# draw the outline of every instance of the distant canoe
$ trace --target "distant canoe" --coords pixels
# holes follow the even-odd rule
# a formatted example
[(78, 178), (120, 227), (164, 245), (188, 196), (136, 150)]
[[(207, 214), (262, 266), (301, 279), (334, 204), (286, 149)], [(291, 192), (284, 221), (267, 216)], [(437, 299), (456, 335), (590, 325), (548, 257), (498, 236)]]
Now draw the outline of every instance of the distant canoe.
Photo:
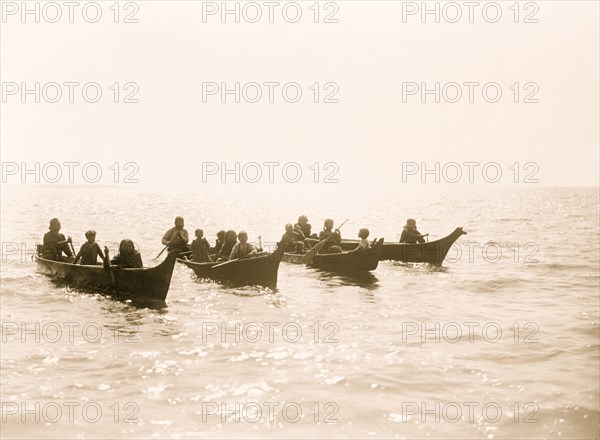
[(283, 252), (284, 251), (279, 249), (272, 253), (260, 254), (256, 257), (233, 261), (226, 264), (223, 262), (216, 262), (196, 263), (188, 260), (178, 259), (179, 262), (194, 270), (195, 274), (200, 278), (206, 278), (215, 280), (220, 282), (238, 285), (257, 285), (275, 289), (277, 284), (278, 271)]
[[(450, 235), (441, 239), (421, 244), (395, 243), (384, 243), (380, 258), (380, 260), (390, 260), (406, 262), (423, 263), (428, 263), (433, 265), (440, 266), (446, 257), (449, 250), (459, 237), (467, 233), (460, 227), (454, 230)], [(344, 240), (341, 244), (342, 250), (352, 250), (358, 245), (358, 241), (348, 240)]]
[(139, 302), (151, 301), (158, 302), (164, 302), (168, 292), (178, 252), (171, 252), (164, 261), (157, 266), (150, 268), (121, 268), (111, 267), (106, 269), (101, 265), (82, 265), (45, 259), (36, 254), (38, 272), (51, 277), (61, 279), (72, 285), (111, 294), (121, 299), (130, 299)]
[[(366, 251), (354, 252), (347, 252), (332, 254), (317, 254), (312, 261), (308, 262), (306, 266), (314, 267), (332, 272), (349, 273), (364, 272), (371, 271), (376, 269), (384, 246), (383, 239), (381, 239)], [(284, 253), (283, 257), (284, 261), (301, 265), (303, 254)]]

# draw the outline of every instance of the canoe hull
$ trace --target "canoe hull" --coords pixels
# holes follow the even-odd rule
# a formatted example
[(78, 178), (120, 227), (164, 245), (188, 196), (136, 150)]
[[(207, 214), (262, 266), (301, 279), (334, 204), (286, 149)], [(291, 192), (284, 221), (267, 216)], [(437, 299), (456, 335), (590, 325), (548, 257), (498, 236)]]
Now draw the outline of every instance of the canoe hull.
[(196, 263), (186, 260), (177, 260), (192, 269), (199, 278), (215, 280), (226, 284), (243, 285), (257, 285), (275, 289), (277, 285), (278, 271), (281, 259), (282, 252), (277, 252), (261, 255), (257, 257), (234, 261), (224, 265), (220, 262)]
[[(389, 260), (418, 263), (427, 263), (438, 266), (442, 264), (447, 255), (449, 250), (458, 238), (467, 233), (461, 228), (456, 228), (453, 233), (439, 240), (421, 244), (393, 243), (384, 243), (382, 253), (381, 251), (380, 260)], [(353, 249), (358, 245), (357, 241), (348, 240), (342, 242), (341, 246), (343, 250), (349, 250)]]
[[(380, 260), (380, 255), (383, 248), (383, 239), (380, 239), (374, 246), (367, 250), (362, 252), (347, 252), (335, 254), (319, 254), (315, 255), (314, 259), (305, 265), (313, 267), (332, 272), (347, 273), (366, 272), (371, 271), (376, 269)], [(296, 264), (301, 264), (303, 255), (287, 253), (283, 256), (284, 261)]]
[(140, 302), (147, 301), (153, 301), (164, 302), (167, 296), (174, 267), (177, 256), (176, 252), (168, 255), (166, 259), (159, 265), (151, 268), (121, 269), (112, 267), (106, 270), (103, 266), (74, 265), (70, 263), (48, 260), (37, 256), (37, 268), (38, 272), (56, 279), (61, 279), (72, 285), (114, 295), (119, 298), (132, 299)]

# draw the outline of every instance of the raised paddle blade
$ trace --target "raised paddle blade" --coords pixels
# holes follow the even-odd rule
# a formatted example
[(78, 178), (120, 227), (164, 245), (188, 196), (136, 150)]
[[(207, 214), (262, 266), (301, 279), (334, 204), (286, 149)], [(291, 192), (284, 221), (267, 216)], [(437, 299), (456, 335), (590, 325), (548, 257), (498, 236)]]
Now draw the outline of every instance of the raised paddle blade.
[(228, 264), (239, 260), (239, 258), (235, 258), (237, 259), (230, 260), (216, 265), (211, 267), (210, 269), (213, 269), (224, 266)]
[(72, 242), (69, 242), (70, 247), (72, 251), (74, 259), (76, 257), (77, 253), (76, 253), (73, 245)]

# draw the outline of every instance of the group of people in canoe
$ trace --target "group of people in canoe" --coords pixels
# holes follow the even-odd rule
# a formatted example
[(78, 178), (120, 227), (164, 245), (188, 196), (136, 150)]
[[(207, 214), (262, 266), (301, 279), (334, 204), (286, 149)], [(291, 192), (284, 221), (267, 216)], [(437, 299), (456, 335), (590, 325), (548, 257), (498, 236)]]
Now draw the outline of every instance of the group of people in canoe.
[[(192, 262), (208, 262), (250, 258), (256, 255), (263, 250), (248, 242), (248, 235), (244, 230), (237, 233), (233, 230), (218, 232), (214, 248), (211, 249), (202, 229), (195, 229), (195, 239), (189, 245), (189, 233), (184, 227), (184, 218), (177, 216), (173, 227), (166, 231), (162, 239), (163, 246), (170, 251), (174, 251), (191, 253)], [(50, 221), (49, 230), (43, 237), (42, 258), (57, 261), (63, 261), (63, 252), (67, 257), (74, 258), (73, 264), (92, 265), (99, 264), (98, 257), (102, 260), (104, 267), (115, 266), (123, 268), (143, 268), (141, 253), (136, 250), (132, 240), (124, 239), (120, 242), (118, 254), (110, 260), (108, 247), (101, 248), (95, 240), (97, 232), (90, 230), (85, 233), (86, 241), (75, 256), (71, 237), (66, 238), (60, 231), (61, 225), (57, 217)], [(322, 230), (317, 234), (313, 232), (307, 216), (301, 215), (293, 226), (291, 222), (285, 225), (285, 231), (280, 241), (280, 245), (286, 246), (285, 252), (304, 253), (313, 248), (318, 243), (322, 243), (319, 253), (332, 254), (342, 252), (340, 245), (342, 241), (340, 229), (334, 227), (333, 219), (326, 219)], [(424, 243), (427, 234), (423, 235), (418, 232), (415, 219), (408, 219), (401, 236), (400, 243)], [(358, 233), (360, 241), (354, 252), (361, 252), (370, 248), (368, 228), (361, 228)]]
[(162, 243), (170, 251), (191, 252), (193, 262), (200, 262), (225, 261), (236, 259), (250, 258), (258, 254), (259, 250), (252, 244), (248, 242), (248, 235), (244, 230), (237, 233), (232, 230), (226, 231), (222, 230), (217, 233), (217, 237), (214, 250), (212, 254), (210, 245), (204, 235), (203, 229), (195, 229), (195, 238), (189, 246), (189, 233), (184, 227), (184, 218), (179, 216), (175, 218), (175, 225), (172, 229), (167, 230), (162, 239)]
[(105, 246), (103, 251), (95, 240), (96, 238), (96, 232), (92, 230), (88, 230), (85, 235), (87, 241), (82, 245), (78, 253), (74, 256), (74, 250), (71, 237), (66, 238), (60, 231), (61, 227), (61, 223), (56, 217), (50, 220), (49, 230), (43, 237), (42, 257), (46, 259), (57, 261), (63, 261), (63, 252), (67, 257), (74, 258), (73, 264), (77, 264), (80, 259), (82, 265), (97, 265), (99, 257), (105, 267), (111, 266), (116, 266), (126, 268), (142, 268), (143, 266), (141, 255), (135, 248), (133, 241), (129, 239), (124, 239), (120, 242), (118, 254), (112, 259), (109, 258), (109, 248)]

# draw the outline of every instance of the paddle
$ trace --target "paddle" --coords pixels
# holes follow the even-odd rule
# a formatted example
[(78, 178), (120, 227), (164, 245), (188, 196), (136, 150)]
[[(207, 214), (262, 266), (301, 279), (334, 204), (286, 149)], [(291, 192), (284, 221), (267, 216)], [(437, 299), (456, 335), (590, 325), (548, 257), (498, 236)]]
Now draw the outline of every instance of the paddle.
[[(319, 251), (333, 238), (334, 234), (330, 234), (328, 237), (321, 241), (307, 252), (307, 253), (302, 256), (301, 261), (303, 264), (307, 264), (314, 256)], [(335, 230), (339, 230), (349, 219), (348, 218)]]
[[(211, 269), (224, 266), (230, 263), (240, 260), (240, 258), (236, 258), (231, 260), (230, 260), (216, 265), (211, 267)], [(259, 236), (259, 245), (262, 251), (262, 247), (261, 236)]]
[(67, 243), (69, 244), (71, 249), (73, 253), (73, 258), (76, 258), (77, 253), (75, 251), (74, 247), (72, 243), (72, 240), (70, 240), (70, 236), (68, 240), (67, 238)]
[(162, 254), (171, 244), (174, 240), (180, 236), (180, 232), (178, 232), (176, 236), (171, 239), (168, 243), (162, 250), (155, 258), (156, 259), (158, 259)]
[[(103, 268), (105, 269), (109, 269), (110, 267), (110, 263), (109, 250), (107, 246), (105, 246), (104, 249)], [(113, 278), (113, 285), (114, 283), (114, 276)]]
[(166, 249), (167, 249), (171, 242), (169, 242), (161, 251), (155, 258), (156, 259), (158, 259)]
[(108, 271), (110, 274), (112, 285), (113, 292), (116, 296), (117, 295), (117, 291), (115, 278), (114, 273), (110, 265), (110, 261), (109, 250), (107, 246), (104, 247), (103, 269)]
[(339, 229), (337, 230), (341, 229), (341, 227), (349, 220), (348, 218), (337, 228), (335, 229)]
[(239, 260), (239, 258), (234, 259), (224, 262), (211, 267), (211, 269), (213, 269), (219, 267), (224, 266), (228, 264)]

